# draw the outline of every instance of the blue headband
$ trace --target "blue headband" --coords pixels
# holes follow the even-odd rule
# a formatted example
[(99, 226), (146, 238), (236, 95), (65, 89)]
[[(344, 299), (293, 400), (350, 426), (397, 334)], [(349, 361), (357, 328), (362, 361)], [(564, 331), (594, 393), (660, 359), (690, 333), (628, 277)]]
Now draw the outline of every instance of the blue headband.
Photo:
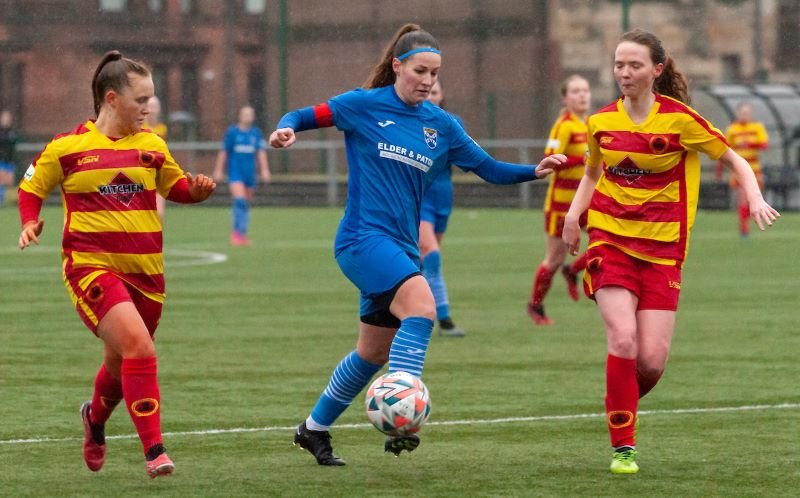
[(430, 47), (421, 47), (419, 48), (413, 49), (402, 54), (396, 57), (398, 60), (402, 61), (407, 58), (415, 54), (422, 52), (429, 52), (437, 54), (441, 54), (441, 51), (438, 49)]

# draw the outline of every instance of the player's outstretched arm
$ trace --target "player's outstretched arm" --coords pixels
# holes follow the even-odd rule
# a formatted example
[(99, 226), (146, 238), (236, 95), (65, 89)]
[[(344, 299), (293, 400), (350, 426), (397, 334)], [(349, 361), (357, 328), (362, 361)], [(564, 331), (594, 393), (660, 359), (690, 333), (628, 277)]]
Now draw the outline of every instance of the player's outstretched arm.
[(285, 148), (290, 146), (296, 141), (296, 137), (295, 132), (292, 128), (281, 128), (272, 132), (270, 136), (269, 141), (270, 145), (274, 148)]

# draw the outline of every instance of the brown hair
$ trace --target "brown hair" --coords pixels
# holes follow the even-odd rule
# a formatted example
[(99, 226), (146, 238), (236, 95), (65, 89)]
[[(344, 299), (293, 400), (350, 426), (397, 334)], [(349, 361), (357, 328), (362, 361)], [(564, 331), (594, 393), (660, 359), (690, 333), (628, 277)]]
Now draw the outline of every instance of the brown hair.
[(654, 90), (659, 93), (676, 99), (686, 104), (690, 104), (690, 98), (688, 90), (688, 84), (684, 75), (676, 68), (673, 58), (667, 54), (660, 39), (653, 34), (639, 29), (635, 29), (622, 35), (621, 41), (629, 41), (649, 48), (651, 59), (654, 64), (664, 64), (663, 73), (654, 81)]
[[(576, 80), (582, 80), (588, 83), (588, 79), (578, 74), (572, 74), (566, 78), (562, 83), (559, 90), (560, 94), (562, 98), (566, 97), (569, 86), (570, 83)], [(558, 114), (559, 116), (563, 116), (567, 111), (567, 107), (561, 107)]]
[(575, 80), (583, 80), (589, 82), (586, 78), (580, 75), (576, 74), (572, 74), (565, 79), (560, 87), (560, 93), (561, 97), (566, 97), (568, 88), (570, 83)]
[(415, 24), (406, 24), (398, 30), (392, 40), (385, 49), (379, 61), (372, 69), (369, 76), (362, 87), (366, 89), (385, 87), (394, 84), (396, 77), (392, 67), (393, 59), (415, 48), (422, 47), (428, 47), (439, 49), (438, 41), (429, 33), (421, 29), (419, 25)]
[(145, 77), (151, 74), (149, 70), (142, 64), (136, 61), (123, 57), (119, 51), (113, 50), (106, 53), (101, 60), (95, 71), (92, 81), (92, 90), (94, 101), (94, 107), (95, 115), (99, 115), (100, 109), (105, 97), (106, 92), (113, 90), (117, 92), (122, 92), (126, 87), (130, 86), (130, 81), (128, 75), (132, 73)]

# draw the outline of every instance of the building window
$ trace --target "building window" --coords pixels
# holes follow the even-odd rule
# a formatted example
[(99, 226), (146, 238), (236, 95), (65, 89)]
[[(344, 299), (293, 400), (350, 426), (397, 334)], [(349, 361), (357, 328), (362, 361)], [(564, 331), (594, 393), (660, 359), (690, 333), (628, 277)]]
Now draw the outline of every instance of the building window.
[(166, 118), (169, 114), (169, 105), (170, 101), (169, 97), (168, 70), (168, 66), (160, 64), (154, 64), (151, 71), (155, 89), (155, 95), (157, 95), (161, 101), (162, 111), (162, 120), (166, 120)]
[(23, 112), (24, 67), (22, 63), (12, 61), (5, 63), (0, 62), (0, 109), (8, 109), (14, 116), (15, 126), (20, 127), (23, 123)]
[(247, 14), (261, 14), (265, 12), (266, 8), (266, 0), (244, 0), (244, 9)]
[(162, 0), (148, 0), (148, 6), (150, 11), (154, 13), (161, 13), (164, 9), (164, 1)]
[(198, 89), (197, 68), (192, 64), (181, 66), (181, 104), (182, 110), (195, 114), (197, 109), (198, 95)]
[(99, 5), (101, 11), (106, 12), (123, 12), (127, 7), (127, 0), (100, 0)]
[(254, 109), (256, 117), (256, 123), (262, 128), (268, 128), (267, 121), (265, 95), (265, 75), (264, 68), (259, 65), (254, 65), (249, 68), (248, 73), (248, 102)]
[(800, 55), (797, 48), (800, 43), (800, 23), (797, 22), (800, 17), (800, 4), (794, 0), (783, 0), (779, 6), (777, 46), (776, 55), (776, 65), (779, 69), (790, 70), (797, 68), (800, 64)]
[(181, 0), (180, 5), (180, 12), (185, 15), (192, 14), (194, 13), (194, 2), (191, 0)]
[(724, 54), (721, 56), (722, 70), (722, 81), (726, 83), (736, 83), (741, 82), (742, 78), (741, 73), (741, 58), (739, 54)]

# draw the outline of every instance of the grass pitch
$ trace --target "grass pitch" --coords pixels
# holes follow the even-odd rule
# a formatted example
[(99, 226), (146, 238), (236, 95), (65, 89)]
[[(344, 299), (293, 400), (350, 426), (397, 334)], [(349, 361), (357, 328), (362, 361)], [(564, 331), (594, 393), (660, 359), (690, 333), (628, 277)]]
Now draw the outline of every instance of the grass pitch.
[(686, 269), (671, 360), (661, 384), (641, 402), (640, 473), (634, 476), (609, 475), (610, 452), (603, 417), (605, 342), (596, 307), (586, 299), (573, 304), (557, 279), (545, 304), (556, 325), (536, 328), (524, 312), (534, 270), (544, 254), (540, 211), (455, 210), (443, 247), (443, 265), (456, 322), (468, 331), (466, 339), (432, 338), (424, 375), (432, 394), (433, 411), (419, 450), (396, 459), (382, 452), (382, 435), (366, 424), (362, 394), (333, 431), (335, 451), (349, 462), (345, 468), (317, 467), (310, 454), (291, 447), (291, 427), (305, 418), (339, 359), (353, 348), (356, 336), (358, 292), (339, 272), (332, 255), (332, 242), (341, 209), (254, 209), (251, 248), (229, 247), (229, 212), (226, 208), (168, 207), (165, 238), (168, 296), (157, 338), (166, 445), (178, 468), (172, 477), (151, 481), (146, 477), (139, 444), (125, 410), (119, 408), (107, 425), (109, 454), (105, 468), (95, 475), (86, 469), (81, 458), (80, 402), (90, 397), (93, 378), (101, 357), (101, 343), (84, 328), (71, 306), (59, 275), (61, 209), (48, 207), (42, 247), (20, 253), (15, 247), (19, 222), (14, 208), (1, 209), (0, 321), (3, 330), (0, 351), (0, 496), (98, 496), (140, 494), (167, 496), (713, 496), (795, 496), (800, 486), (799, 312), (800, 278), (800, 214), (785, 214), (770, 231), (739, 241), (734, 213), (700, 212)]

